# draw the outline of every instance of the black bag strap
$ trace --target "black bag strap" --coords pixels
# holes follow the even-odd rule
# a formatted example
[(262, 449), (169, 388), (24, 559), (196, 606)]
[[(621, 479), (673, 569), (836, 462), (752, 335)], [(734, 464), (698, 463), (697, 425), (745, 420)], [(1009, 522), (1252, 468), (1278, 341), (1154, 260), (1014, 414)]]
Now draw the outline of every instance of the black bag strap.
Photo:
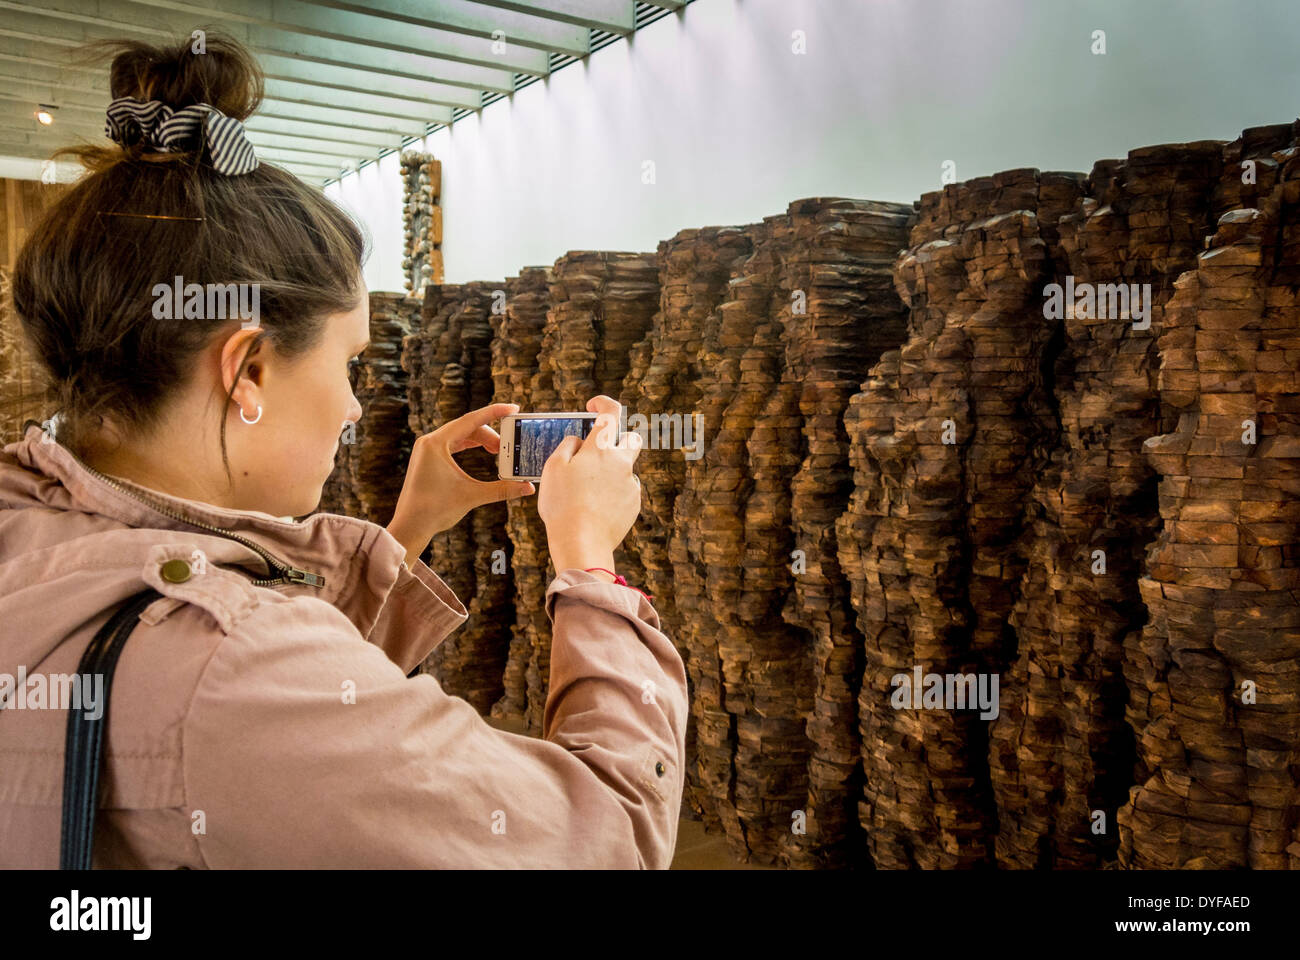
[(61, 840), (60, 869), (91, 869), (95, 820), (98, 798), (104, 738), (108, 716), (112, 678), (123, 647), (144, 609), (163, 595), (156, 590), (149, 588), (129, 598), (97, 633), (82, 656), (78, 669), (84, 685), (86, 676), (103, 675), (101, 714), (93, 719), (84, 699), (79, 709), (69, 709), (66, 738)]

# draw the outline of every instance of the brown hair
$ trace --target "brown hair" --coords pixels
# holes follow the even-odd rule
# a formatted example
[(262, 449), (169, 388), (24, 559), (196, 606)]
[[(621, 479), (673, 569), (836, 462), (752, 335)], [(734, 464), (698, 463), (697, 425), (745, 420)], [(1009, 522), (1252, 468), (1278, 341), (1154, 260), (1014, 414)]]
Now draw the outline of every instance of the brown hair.
[[(180, 276), (184, 283), (259, 284), (259, 331), (248, 352), (263, 339), (289, 361), (316, 346), (324, 332), (323, 317), (357, 306), (367, 242), (354, 220), (320, 192), (264, 160), (249, 174), (228, 177), (215, 171), (197, 143), (187, 152), (155, 153), (145, 140), (126, 145), (68, 147), (53, 154), (75, 156), (90, 172), (46, 212), (23, 246), (10, 283), (13, 308), (48, 382), (40, 399), (58, 412), (57, 441), (75, 452), (84, 451), (103, 426), (106, 413), (124, 435), (144, 434), (157, 425), (168, 396), (189, 378), (194, 357), (231, 324), (229, 319), (159, 319), (154, 316), (154, 286)], [(242, 122), (256, 110), (263, 96), (263, 75), (254, 58), (232, 37), (208, 35), (205, 53), (193, 53), (189, 39), (160, 47), (125, 39), (89, 45), (111, 55), (110, 96), (162, 101), (175, 110), (203, 102)], [(225, 422), (234, 384), (221, 410), (221, 447), (227, 473)], [(246, 351), (235, 379), (243, 375)]]

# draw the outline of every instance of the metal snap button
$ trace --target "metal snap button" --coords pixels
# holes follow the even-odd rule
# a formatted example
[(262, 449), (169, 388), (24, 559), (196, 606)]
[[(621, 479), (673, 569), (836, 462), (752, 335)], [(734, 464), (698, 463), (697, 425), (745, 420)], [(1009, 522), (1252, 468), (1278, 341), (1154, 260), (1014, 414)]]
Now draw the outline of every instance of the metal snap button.
[(660, 777), (663, 777), (665, 773), (665, 765), (661, 762), (656, 762), (655, 769), (656, 774)]
[(163, 579), (172, 583), (182, 583), (191, 578), (191, 568), (187, 561), (180, 559), (172, 559), (162, 564), (160, 572)]

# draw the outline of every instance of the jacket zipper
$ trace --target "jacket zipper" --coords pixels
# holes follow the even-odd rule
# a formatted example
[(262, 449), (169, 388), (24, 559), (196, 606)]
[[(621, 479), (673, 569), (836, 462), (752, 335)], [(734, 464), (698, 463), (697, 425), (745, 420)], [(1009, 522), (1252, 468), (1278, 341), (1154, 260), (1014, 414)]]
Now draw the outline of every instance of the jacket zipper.
[(111, 478), (90, 467), (68, 448), (64, 447), (65, 451), (84, 469), (118, 491), (179, 522), (189, 524), (241, 543), (262, 556), (271, 568), (281, 571), (281, 576), (273, 579), (252, 579), (253, 586), (271, 586), (290, 583), (301, 583), (308, 586), (323, 587), (326, 582), (322, 576), (295, 568), (279, 560), (253, 541), (227, 530), (183, 516), (167, 507), (124, 487)]

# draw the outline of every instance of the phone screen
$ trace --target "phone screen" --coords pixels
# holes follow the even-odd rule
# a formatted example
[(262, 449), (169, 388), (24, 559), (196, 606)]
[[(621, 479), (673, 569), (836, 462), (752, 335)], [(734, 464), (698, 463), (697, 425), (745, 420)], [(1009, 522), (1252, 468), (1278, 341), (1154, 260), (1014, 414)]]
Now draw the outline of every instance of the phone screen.
[(595, 418), (548, 417), (544, 418), (520, 418), (515, 420), (514, 475), (540, 477), (546, 461), (566, 436), (588, 437)]

